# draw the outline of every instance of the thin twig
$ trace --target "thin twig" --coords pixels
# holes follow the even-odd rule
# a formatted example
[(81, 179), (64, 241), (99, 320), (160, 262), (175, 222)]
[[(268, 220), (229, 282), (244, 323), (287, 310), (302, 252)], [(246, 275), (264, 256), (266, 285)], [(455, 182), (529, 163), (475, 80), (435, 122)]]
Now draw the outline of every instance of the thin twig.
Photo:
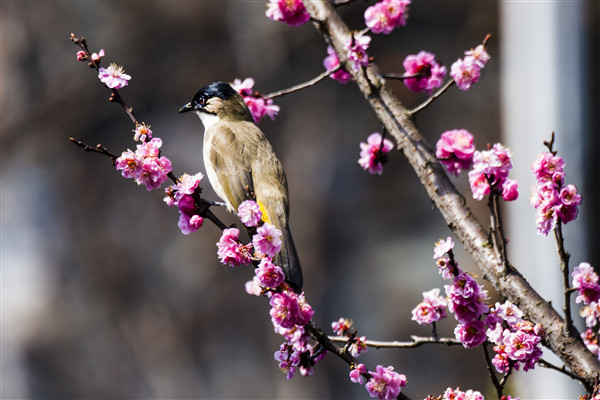
[(262, 96), (265, 99), (270, 99), (281, 96), (301, 90), (312, 86), (316, 84), (341, 68), (341, 65), (339, 65), (334, 68), (323, 72), (316, 77), (310, 80), (286, 89), (285, 89)]
[(415, 115), (417, 112), (421, 111), (429, 106), (432, 102), (438, 98), (452, 86), (455, 84), (455, 80), (450, 80), (441, 88), (424, 102), (420, 105), (411, 110), (407, 111), (407, 114), (411, 116)]
[(557, 371), (569, 377), (574, 380), (577, 380), (583, 383), (583, 379), (575, 375), (568, 371), (567, 372), (566, 366), (559, 367), (543, 359), (539, 359), (537, 363), (539, 366)]
[(564, 291), (563, 292), (563, 309), (565, 322), (564, 329), (565, 334), (568, 334), (571, 330), (573, 324), (570, 301), (572, 292), (569, 285), (569, 264), (570, 254), (565, 250), (564, 243), (564, 239), (562, 233), (562, 223), (559, 217), (559, 219), (554, 230), (556, 247), (559, 259), (560, 268), (562, 273)]
[(71, 137), (69, 140), (77, 146), (81, 148), (87, 152), (92, 152), (100, 154), (107, 156), (111, 158), (113, 165), (118, 156), (110, 152), (104, 147), (99, 144), (95, 146), (91, 146)]
[(487, 348), (487, 344), (483, 343), (482, 347), (486, 364), (490, 378), (495, 389), (498, 399), (500, 400), (502, 396), (503, 388), (495, 373), (493, 365)]
[[(449, 346), (456, 345), (463, 345), (460, 341), (454, 338), (421, 337), (413, 335), (411, 337), (411, 341), (407, 342), (395, 341), (383, 341), (367, 340), (363, 342), (366, 346), (376, 348), (415, 348), (427, 344), (441, 344)], [(344, 336), (329, 336), (328, 338), (333, 342), (346, 343), (348, 338)]]

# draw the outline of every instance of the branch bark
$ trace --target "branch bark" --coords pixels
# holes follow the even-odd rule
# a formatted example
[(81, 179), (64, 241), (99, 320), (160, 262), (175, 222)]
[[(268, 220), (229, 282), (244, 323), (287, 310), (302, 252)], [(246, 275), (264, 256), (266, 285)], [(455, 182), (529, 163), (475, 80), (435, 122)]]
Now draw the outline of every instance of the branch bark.
[(304, 2), (312, 21), (327, 43), (334, 48), (342, 65), (352, 74), (357, 85), (380, 120), (396, 141), (398, 149), (402, 151), (420, 179), (423, 186), (450, 228), (479, 267), (485, 279), (489, 281), (502, 296), (517, 305), (532, 322), (542, 324), (546, 331), (545, 345), (558, 355), (573, 374), (583, 379), (587, 389), (591, 391), (595, 379), (600, 373), (600, 362), (586, 347), (575, 328), (571, 327), (567, 332), (563, 332), (564, 321), (552, 306), (534, 290), (520, 273), (510, 265), (505, 265), (499, 260), (488, 242), (486, 231), (475, 218), (467, 205), (465, 200), (450, 181), (434, 153), (415, 126), (411, 118), (411, 114), (391, 92), (376, 65), (372, 64), (355, 72), (351, 67), (344, 49), (344, 43), (350, 39), (350, 31), (335, 10), (329, 1), (314, 1)]

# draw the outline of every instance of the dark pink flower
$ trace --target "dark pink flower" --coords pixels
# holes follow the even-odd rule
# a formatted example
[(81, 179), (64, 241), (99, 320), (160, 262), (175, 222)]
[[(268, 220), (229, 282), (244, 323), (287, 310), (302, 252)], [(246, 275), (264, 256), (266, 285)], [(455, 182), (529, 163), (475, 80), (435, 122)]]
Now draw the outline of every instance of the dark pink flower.
[(254, 80), (251, 78), (247, 78), (243, 81), (236, 79), (231, 84), (232, 88), (240, 93), (249, 109), (253, 117), (254, 121), (258, 124), (265, 115), (270, 117), (273, 120), (280, 110), (279, 106), (273, 104), (273, 99), (265, 99), (257, 92), (253, 92)]
[(378, 364), (375, 372), (369, 371), (372, 377), (365, 386), (371, 397), (376, 397), (380, 400), (394, 399), (398, 397), (402, 387), (406, 386), (407, 381), (405, 375), (395, 372), (392, 366), (385, 368)]
[(600, 300), (600, 285), (598, 284), (599, 278), (592, 266), (588, 263), (582, 262), (579, 266), (575, 267), (572, 276), (573, 280), (572, 282), (573, 288), (577, 289), (579, 294), (576, 300), (577, 303), (582, 302), (587, 305)]
[(475, 146), (473, 142), (473, 135), (468, 131), (464, 129), (446, 131), (442, 134), (436, 145), (436, 156), (440, 162), (449, 170), (447, 171), (456, 176), (463, 170), (469, 169), (473, 162), (473, 157), (475, 150)]
[(87, 56), (86, 52), (82, 50), (83, 51), (78, 51), (76, 55), (78, 61), (85, 61), (87, 60)]
[(268, 8), (265, 15), (272, 20), (284, 22), (293, 27), (300, 26), (304, 24), (310, 19), (310, 15), (308, 14), (302, 1), (303, 0), (268, 0), (270, 1), (267, 5)]
[(513, 201), (517, 199), (518, 197), (518, 182), (515, 180), (511, 179), (507, 179), (503, 182), (502, 187), (502, 198), (506, 201)]
[(388, 139), (385, 139), (377, 132), (370, 134), (367, 139), (367, 143), (361, 142), (360, 145), (361, 150), (358, 162), (364, 170), (368, 170), (372, 174), (377, 174), (381, 175), (383, 171), (383, 165), (387, 160), (386, 154), (393, 148), (393, 142)]
[(123, 152), (121, 156), (115, 160), (115, 166), (117, 170), (121, 171), (122, 176), (126, 178), (133, 178), (137, 177), (140, 173), (142, 168), (141, 159), (137, 157), (136, 153), (128, 149), (127, 151)]
[(486, 324), (479, 320), (472, 320), (463, 324), (458, 324), (454, 331), (456, 339), (460, 340), (464, 347), (469, 348), (473, 348), (478, 346), (484, 342), (487, 338), (486, 333)]
[(125, 74), (123, 68), (111, 62), (109, 68), (105, 69), (100, 66), (98, 77), (106, 86), (112, 89), (119, 89), (127, 85), (129, 80), (132, 79), (130, 75)]
[(341, 318), (337, 321), (331, 322), (331, 326), (334, 333), (339, 336), (343, 336), (351, 330), (353, 323), (352, 321), (346, 318)]
[(448, 309), (455, 314), (455, 318), (463, 324), (476, 319), (481, 315), (489, 311), (488, 307), (485, 303), (487, 299), (487, 291), (482, 288), (468, 273), (462, 273), (453, 278), (452, 285), (445, 285), (445, 290), (448, 297)]
[(364, 364), (361, 363), (352, 368), (349, 375), (352, 382), (360, 384), (363, 384), (365, 380), (363, 374), (367, 373), (367, 370)]
[(565, 175), (564, 170), (564, 160), (560, 157), (549, 152), (545, 152), (538, 155), (532, 166), (533, 171), (538, 183), (547, 182), (562, 184)]
[[(328, 55), (324, 60), (323, 64), (326, 70), (332, 70), (339, 66), (339, 60), (335, 51), (330, 45), (327, 49)], [(352, 75), (342, 68), (341, 68), (336, 71), (330, 74), (329, 77), (343, 84), (353, 80)]]
[(276, 293), (271, 297), (270, 302), (271, 307), (270, 314), (272, 319), (273, 325), (283, 327), (281, 328), (289, 329), (293, 328), (296, 324), (300, 310), (297, 296), (292, 292), (288, 291), (284, 291), (280, 293)]
[(404, 79), (404, 83), (411, 91), (418, 92), (424, 91), (431, 95), (433, 90), (440, 87), (446, 74), (446, 67), (439, 64), (435, 59), (435, 55), (426, 51), (422, 51), (415, 55), (410, 55), (406, 57), (403, 63), (405, 70), (404, 76), (420, 75), (416, 77)]
[(261, 285), (267, 288), (276, 288), (280, 286), (285, 280), (285, 276), (282, 269), (278, 266), (272, 263), (270, 258), (266, 257), (263, 257), (258, 267), (255, 271), (258, 280)]

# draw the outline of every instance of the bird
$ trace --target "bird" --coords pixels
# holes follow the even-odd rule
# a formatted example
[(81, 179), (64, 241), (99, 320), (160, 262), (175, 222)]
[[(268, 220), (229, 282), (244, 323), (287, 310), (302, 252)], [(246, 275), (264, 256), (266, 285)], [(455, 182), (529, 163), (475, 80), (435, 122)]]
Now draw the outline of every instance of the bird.
[(271, 224), (281, 231), (282, 248), (280, 252), (273, 258), (273, 262), (282, 268), (289, 286), (298, 293), (302, 290), (303, 282), (302, 269), (289, 226), (289, 199), (287, 178), (281, 163), (275, 154), (271, 145), (262, 131), (256, 124), (242, 96), (228, 82), (218, 81), (209, 84), (199, 90), (190, 102), (180, 108), (178, 113), (193, 112), (200, 118), (204, 127), (203, 156), (207, 177), (216, 194), (226, 203), (228, 211), (235, 213), (242, 202), (253, 197), (262, 211), (262, 220)]

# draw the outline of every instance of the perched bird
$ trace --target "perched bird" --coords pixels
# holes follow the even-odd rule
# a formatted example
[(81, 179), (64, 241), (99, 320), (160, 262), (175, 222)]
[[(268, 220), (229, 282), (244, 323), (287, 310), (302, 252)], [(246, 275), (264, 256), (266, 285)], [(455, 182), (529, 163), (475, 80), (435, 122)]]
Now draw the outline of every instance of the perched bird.
[(257, 202), (263, 213), (263, 221), (270, 223), (282, 232), (282, 248), (272, 261), (283, 269), (288, 283), (293, 289), (299, 292), (303, 284), (301, 267), (289, 226), (289, 205), (287, 179), (281, 164), (264, 134), (256, 124), (242, 96), (226, 82), (214, 82), (199, 90), (191, 101), (179, 109), (180, 113), (192, 111), (196, 113), (204, 125), (203, 157), (207, 176), (215, 192), (226, 204), (229, 211), (236, 212), (240, 204), (253, 193)]

